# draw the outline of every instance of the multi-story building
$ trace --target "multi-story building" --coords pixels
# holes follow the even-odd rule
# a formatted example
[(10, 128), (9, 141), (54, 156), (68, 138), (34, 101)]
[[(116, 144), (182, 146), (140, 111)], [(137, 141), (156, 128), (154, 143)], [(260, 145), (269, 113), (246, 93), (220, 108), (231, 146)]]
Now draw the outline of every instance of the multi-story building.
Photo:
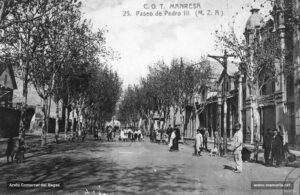
[[(259, 9), (251, 9), (251, 15), (247, 21), (244, 34), (249, 50), (249, 58), (247, 63), (254, 63), (255, 57), (251, 57), (251, 53), (255, 53), (256, 49), (253, 45), (258, 45), (268, 50), (268, 45), (272, 42), (278, 43), (276, 50), (278, 54), (272, 61), (273, 66), (275, 73), (275, 79), (270, 79), (265, 82), (268, 77), (268, 72), (262, 70), (258, 78), (259, 82), (257, 82), (259, 91), (257, 98), (257, 107), (253, 106), (254, 99), (251, 90), (248, 85), (249, 79), (246, 75), (242, 75), (238, 72), (234, 73), (223, 72), (217, 81), (218, 90), (211, 91), (209, 87), (202, 87), (202, 92), (196, 96), (201, 96), (197, 100), (198, 108), (202, 111), (197, 113), (199, 120), (198, 124), (193, 126), (192, 123), (195, 123), (195, 119), (187, 120), (187, 132), (186, 136), (193, 136), (196, 129), (200, 127), (207, 127), (211, 133), (218, 130), (223, 134), (226, 128), (228, 137), (232, 137), (232, 127), (234, 123), (241, 122), (244, 136), (244, 141), (252, 143), (256, 137), (261, 143), (267, 129), (281, 128), (287, 132), (289, 145), (297, 146), (300, 142), (300, 57), (300, 22), (299, 18), (300, 14), (299, 1), (297, 0), (290, 1), (276, 0), (270, 16), (266, 22), (259, 13)], [(258, 121), (258, 127), (254, 125), (254, 111), (259, 114)]]

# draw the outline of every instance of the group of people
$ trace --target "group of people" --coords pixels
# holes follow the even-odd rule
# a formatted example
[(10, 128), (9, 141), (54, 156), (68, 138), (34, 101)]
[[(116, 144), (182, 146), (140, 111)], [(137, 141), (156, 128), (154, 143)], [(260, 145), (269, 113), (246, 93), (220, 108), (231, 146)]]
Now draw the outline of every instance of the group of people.
[(150, 133), (150, 141), (156, 143), (163, 143), (168, 144), (170, 152), (179, 151), (179, 141), (181, 138), (180, 134), (180, 130), (178, 126), (175, 126), (175, 128), (172, 128), (170, 124), (169, 126), (166, 130), (160, 129), (154, 130), (151, 132)]
[(205, 128), (201, 129), (197, 129), (197, 133), (195, 138), (194, 153), (195, 156), (201, 156), (201, 152), (204, 148), (207, 152), (208, 150), (207, 143), (209, 135), (208, 130)]
[(273, 166), (274, 161), (275, 163), (275, 167), (279, 167), (282, 163), (282, 161), (286, 159), (286, 160), (293, 161), (293, 157), (295, 158), (293, 154), (291, 154), (288, 148), (288, 144), (286, 132), (283, 131), (285, 130), (273, 129), (275, 130), (268, 129), (264, 137), (264, 141), (263, 145), (264, 153), (265, 165), (268, 166)]
[(12, 163), (15, 159), (17, 163), (21, 162), (21, 163), (23, 162), (25, 157), (24, 156), (26, 150), (25, 146), (25, 142), (23, 138), (21, 137), (17, 139), (15, 139), (12, 137), (10, 137), (7, 141), (6, 155), (7, 159), (7, 163), (9, 163), (10, 159), (9, 161), (10, 158)]
[[(296, 160), (296, 156), (289, 151), (288, 146), (288, 137), (287, 132), (284, 131), (280, 125), (278, 129), (268, 129), (264, 137), (264, 141), (263, 146), (264, 152), (265, 166), (273, 166), (278, 167), (282, 164), (283, 160), (287, 160), (287, 161), (291, 162)], [(241, 124), (237, 123), (234, 127), (234, 131), (235, 131), (232, 144), (231, 145), (231, 149), (233, 152), (236, 165), (235, 172), (238, 173), (242, 172), (243, 152), (245, 149), (243, 146), (243, 135), (241, 130)], [(207, 141), (208, 133), (206, 129), (198, 129), (195, 139), (195, 155), (201, 156), (201, 149), (207, 149)], [(219, 136), (217, 130), (214, 133), (214, 148), (210, 150), (210, 154), (216, 153), (214, 154), (222, 155), (224, 152), (224, 145), (221, 136)], [(256, 138), (255, 141), (253, 155), (255, 160), (258, 161), (259, 146), (259, 142)]]
[(126, 142), (129, 141), (142, 141), (143, 139), (143, 135), (141, 130), (139, 129), (127, 128), (129, 129), (121, 129), (120, 132), (120, 141)]
[(168, 143), (169, 137), (169, 135), (167, 133), (168, 129), (167, 131), (163, 129), (155, 129), (157, 130), (153, 130), (150, 134), (150, 140), (151, 142), (160, 143)]
[(181, 139), (180, 132), (179, 128), (177, 127), (176, 126), (173, 130), (173, 128), (169, 128), (167, 132), (168, 132), (169, 147), (169, 151), (171, 152), (176, 151), (174, 152), (179, 151), (179, 140)]
[[(209, 150), (207, 146), (207, 145), (209, 134), (208, 130), (205, 128), (201, 129), (198, 129), (195, 137), (194, 154), (196, 156), (201, 156), (201, 151), (203, 150), (207, 150), (205, 151), (210, 152), (210, 156), (220, 155), (220, 156), (224, 155), (224, 146), (222, 138), (218, 133), (218, 131), (214, 131), (214, 146), (213, 148)], [(234, 159), (236, 164), (236, 167), (233, 172), (240, 173), (242, 172), (242, 158), (243, 138), (242, 133), (240, 130), (241, 126), (240, 124), (236, 124), (234, 129), (236, 131), (233, 138), (232, 149), (234, 155)]]

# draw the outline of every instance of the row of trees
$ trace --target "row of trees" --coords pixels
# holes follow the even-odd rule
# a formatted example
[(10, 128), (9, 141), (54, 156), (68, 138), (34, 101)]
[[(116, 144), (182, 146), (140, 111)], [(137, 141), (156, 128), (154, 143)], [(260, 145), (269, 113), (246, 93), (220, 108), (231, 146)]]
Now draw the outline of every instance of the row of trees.
[(149, 67), (149, 72), (147, 76), (143, 77), (138, 85), (129, 86), (125, 91), (119, 109), (119, 118), (122, 122), (131, 123), (141, 118), (148, 121), (148, 127), (151, 127), (154, 112), (163, 113), (166, 119), (170, 117), (170, 109), (174, 108), (174, 116), (178, 111), (181, 115), (188, 104), (189, 105), (194, 94), (199, 90), (200, 86), (208, 84), (211, 80), (212, 74), (212, 69), (208, 60), (203, 57), (199, 63), (195, 64), (183, 62), (183, 59), (173, 59), (170, 65), (165, 64), (163, 61), (159, 61), (152, 66)]
[[(119, 76), (108, 67), (108, 61), (114, 58), (114, 53), (110, 48), (106, 46), (105, 35), (106, 31), (100, 28), (95, 32), (91, 30), (92, 26), (89, 21), (82, 19), (81, 7), (81, 3), (74, 0), (53, 0), (49, 1), (41, 0), (14, 1), (6, 0), (1, 3), (0, 20), (0, 28), (2, 32), (0, 39), (1, 48), (0, 53), (1, 62), (13, 65), (24, 84), (23, 94), (25, 103), (22, 113), (23, 114), (26, 108), (27, 100), (27, 89), (28, 83), (32, 83), (38, 94), (43, 99), (44, 105), (44, 120), (42, 145), (44, 144), (49, 122), (49, 104), (52, 98), (57, 106), (56, 115), (56, 123), (55, 132), (57, 137), (59, 130), (59, 114), (58, 110), (59, 102), (63, 102), (63, 107), (65, 111), (65, 132), (67, 131), (70, 111), (75, 109), (77, 114), (83, 117), (83, 128), (88, 124), (102, 123), (112, 117), (121, 92), (121, 82)], [(23, 123), (21, 123), (21, 133), (24, 137), (25, 131)]]

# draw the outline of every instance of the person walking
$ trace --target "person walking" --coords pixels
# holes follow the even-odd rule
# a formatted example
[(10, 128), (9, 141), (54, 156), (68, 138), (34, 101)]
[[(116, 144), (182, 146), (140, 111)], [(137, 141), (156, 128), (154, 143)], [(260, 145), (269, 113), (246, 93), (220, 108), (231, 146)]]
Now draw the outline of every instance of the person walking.
[(241, 129), (240, 131), (241, 126), (242, 125), (238, 123), (235, 125), (235, 129), (236, 131), (233, 138), (233, 146), (234, 160), (236, 164), (236, 168), (234, 172), (237, 173), (241, 173), (242, 171), (242, 153), (241, 153), (243, 146), (243, 137)]
[(124, 129), (121, 129), (120, 132), (120, 141), (124, 142), (125, 140), (125, 134)]
[(170, 124), (168, 128), (167, 128), (168, 142), (170, 142), (171, 135), (173, 130)]
[(263, 144), (264, 152), (265, 166), (270, 166), (270, 158), (272, 143), (272, 133), (271, 129), (268, 129), (264, 137), (264, 142)]
[(204, 128), (203, 143), (203, 147), (207, 152), (208, 150), (207, 144), (208, 140), (209, 134), (207, 129), (205, 128)]
[(201, 135), (200, 129), (197, 129), (197, 133), (195, 138), (194, 153), (195, 156), (201, 156), (201, 152), (200, 148), (203, 142), (202, 133)]
[(175, 151), (179, 151), (179, 147), (178, 146), (179, 142), (178, 142), (180, 139), (180, 130), (177, 128), (175, 128), (172, 133), (171, 136), (171, 138), (170, 143), (172, 139), (172, 146), (170, 148), (170, 152)]
[(138, 129), (137, 134), (139, 143), (141, 140), (141, 135), (142, 133), (140, 129)]
[(272, 152), (271, 165), (273, 165), (273, 162), (275, 159), (276, 163), (275, 167), (279, 167), (282, 161), (283, 151), (283, 138), (280, 133), (276, 128), (273, 132), (274, 134), (272, 142)]
[(128, 140), (132, 142), (133, 133), (131, 127), (129, 127), (127, 131), (128, 133)]
[(173, 129), (170, 137), (169, 146), (169, 151), (172, 151), (173, 145), (173, 141), (175, 138), (176, 137), (175, 133), (175, 129)]

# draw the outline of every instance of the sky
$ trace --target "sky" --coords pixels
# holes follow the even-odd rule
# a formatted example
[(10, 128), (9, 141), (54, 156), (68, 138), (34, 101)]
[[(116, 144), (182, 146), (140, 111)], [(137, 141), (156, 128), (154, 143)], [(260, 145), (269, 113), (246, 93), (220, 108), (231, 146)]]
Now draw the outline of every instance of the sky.
[[(138, 83), (140, 78), (147, 75), (149, 65), (153, 65), (157, 60), (163, 60), (168, 65), (172, 59), (181, 57), (187, 61), (197, 62), (202, 56), (207, 54), (218, 55), (222, 54), (221, 49), (215, 47), (214, 31), (218, 29), (225, 29), (234, 22), (234, 27), (238, 35), (242, 37), (246, 22), (251, 14), (250, 10), (252, 6), (256, 7), (261, 4), (260, 0), (244, 0), (83, 0), (83, 10), (86, 18), (91, 20), (94, 30), (104, 28), (108, 30), (106, 34), (107, 46), (111, 47), (121, 58), (110, 62), (111, 67), (118, 73), (123, 81), (123, 87)], [(195, 9), (176, 9), (171, 6), (175, 4), (194, 4), (198, 7)], [(265, 6), (261, 10), (262, 15), (266, 15), (270, 9), (269, 4), (262, 4)], [(189, 11), (189, 15), (184, 15), (184, 11)], [(162, 16), (156, 16), (157, 12)]]

